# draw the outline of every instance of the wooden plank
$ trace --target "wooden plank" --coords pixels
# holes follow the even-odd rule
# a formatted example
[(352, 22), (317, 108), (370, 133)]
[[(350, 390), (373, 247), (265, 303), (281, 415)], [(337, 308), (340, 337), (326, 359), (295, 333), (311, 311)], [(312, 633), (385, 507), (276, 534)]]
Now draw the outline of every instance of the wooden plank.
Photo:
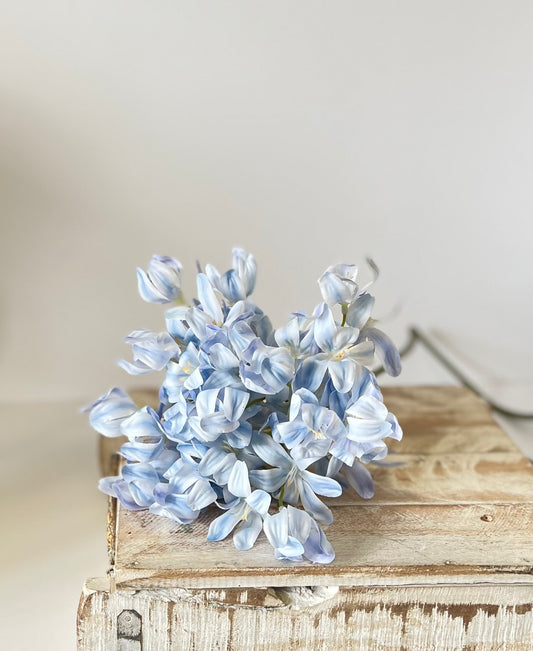
[(116, 647), (117, 613), (134, 612), (142, 622), (142, 649), (202, 651), (285, 651), (289, 649), (305, 651), (491, 651), (530, 651), (533, 628), (531, 586), (486, 585), (348, 589), (312, 591), (308, 588), (289, 590), (275, 590), (238, 588), (225, 590), (201, 590), (169, 589), (108, 592), (105, 580), (90, 580), (84, 589), (78, 615), (78, 651), (107, 651)]
[(390, 461), (400, 465), (387, 467), (372, 464), (368, 466), (375, 482), (375, 497), (369, 500), (362, 499), (351, 489), (345, 491), (340, 497), (323, 500), (330, 506), (356, 504), (371, 506), (382, 504), (417, 504), (528, 503), (532, 502), (533, 470), (531, 463), (520, 454), (515, 453), (412, 455), (396, 454)]
[(470, 391), (460, 386), (413, 386), (399, 387), (395, 386), (382, 388), (384, 400), (389, 410), (396, 414), (399, 419), (407, 419), (414, 422), (424, 420), (431, 422), (436, 422), (468, 425), (482, 423), (491, 423), (493, 420), (490, 408), (483, 400)]
[[(272, 585), (288, 585), (300, 581), (358, 585), (393, 574), (398, 581), (406, 581), (411, 577), (427, 577), (429, 567), (432, 575), (472, 577), (491, 574), (524, 575), (531, 571), (532, 465), (512, 446), (506, 446), (507, 437), (494, 422), (486, 405), (470, 392), (458, 387), (416, 387), (389, 389), (386, 393), (406, 430), (405, 441), (411, 436), (410, 422), (415, 431), (425, 433), (417, 437), (418, 454), (395, 454), (389, 458), (400, 465), (394, 467), (372, 466), (376, 486), (376, 498), (362, 501), (352, 490), (328, 502), (334, 513), (334, 522), (326, 532), (338, 556), (330, 567), (317, 569), (310, 563), (293, 564), (277, 561), (263, 535), (250, 552), (236, 553), (231, 538), (217, 543), (206, 543), (208, 525), (219, 512), (214, 506), (191, 525), (183, 526), (145, 512), (130, 512), (119, 506), (117, 513), (117, 536), (115, 542), (115, 576), (118, 583), (153, 580), (158, 586), (168, 580), (192, 586), (229, 586), (245, 579), (249, 586), (258, 581)], [(452, 436), (468, 442), (470, 449), (445, 453), (429, 448), (430, 454), (425, 454), (428, 432), (437, 443), (443, 427), (455, 430)], [(487, 431), (492, 441), (490, 448), (504, 451), (486, 451)]]
[(276, 560), (267, 541), (261, 536), (251, 551), (236, 553), (231, 538), (215, 543), (205, 541), (209, 524), (216, 512), (209, 510), (191, 525), (180, 526), (170, 520), (142, 512), (119, 511), (121, 525), (116, 545), (117, 551), (115, 573), (118, 582), (140, 578), (153, 577), (154, 584), (168, 576), (181, 585), (197, 586), (239, 585), (245, 574), (250, 585), (290, 585), (304, 577), (308, 585), (312, 585), (318, 572), (326, 585), (357, 585), (368, 573), (404, 576), (423, 575), (433, 571), (446, 576), (458, 571), (469, 575), (493, 573), (530, 573), (533, 565), (533, 552), (531, 544), (532, 516), (530, 504), (490, 505), (460, 505), (346, 506), (333, 507), (335, 521), (327, 530), (327, 535), (336, 551), (336, 559), (330, 566), (321, 567), (305, 562), (295, 564)]

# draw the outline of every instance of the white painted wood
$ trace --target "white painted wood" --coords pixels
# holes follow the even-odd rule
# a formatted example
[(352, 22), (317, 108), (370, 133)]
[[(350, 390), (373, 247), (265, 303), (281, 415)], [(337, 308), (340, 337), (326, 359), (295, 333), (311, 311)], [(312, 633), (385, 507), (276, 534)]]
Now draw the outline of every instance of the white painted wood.
[(285, 604), (275, 591), (237, 588), (225, 590), (118, 591), (111, 595), (98, 581), (88, 581), (80, 606), (79, 651), (112, 651), (115, 647), (114, 613), (133, 608), (142, 615), (144, 629), (143, 650), (158, 651), (286, 651), (290, 649), (309, 651), (455, 651), (463, 649), (470, 651), (529, 651), (533, 630), (531, 607), (532, 586), (469, 586), (436, 586), (432, 587), (341, 589), (329, 599), (305, 608), (295, 608)]

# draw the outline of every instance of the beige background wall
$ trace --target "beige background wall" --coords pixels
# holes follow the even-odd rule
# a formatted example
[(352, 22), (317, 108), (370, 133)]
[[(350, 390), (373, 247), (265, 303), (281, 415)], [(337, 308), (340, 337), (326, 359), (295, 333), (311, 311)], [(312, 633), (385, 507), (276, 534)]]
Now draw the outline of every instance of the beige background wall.
[[(532, 241), (533, 175), (533, 5), (529, 0), (279, 1), (0, 0), (0, 476), (2, 532), (0, 539), (0, 647), (17, 651), (68, 651), (75, 648), (74, 623), (79, 592), (85, 577), (106, 574), (105, 497), (96, 491), (96, 436), (77, 408), (115, 384), (132, 384), (114, 362), (130, 352), (121, 339), (136, 327), (162, 328), (162, 308), (145, 304), (136, 295), (135, 268), (156, 252), (174, 255), (184, 262), (186, 294), (192, 296), (195, 258), (225, 267), (235, 244), (255, 252), (260, 272), (256, 299), (280, 326), (291, 309), (311, 309), (319, 299), (316, 279), (327, 265), (340, 261), (361, 262), (371, 254), (382, 268), (376, 312), (401, 344), (410, 322), (439, 329), (470, 372), (479, 374), (494, 396), (531, 408), (533, 373)], [(447, 382), (451, 379), (420, 349), (407, 359), (399, 382)], [(532, 456), (530, 421), (505, 423), (527, 454)]]
[[(280, 326), (290, 309), (311, 309), (319, 299), (316, 278), (327, 265), (338, 261), (361, 262), (370, 253), (383, 270), (376, 289), (378, 317), (402, 309), (386, 325), (401, 344), (409, 322), (435, 326), (483, 347), (490, 367), (491, 350), (508, 360), (518, 377), (531, 376), (532, 281), (533, 63), (533, 3), (528, 1), (284, 2), (19, 1), (2, 3), (2, 35), (0, 39), (0, 187), (1, 195), (0, 394), (4, 400), (81, 399), (97, 396), (113, 384), (129, 382), (113, 362), (129, 352), (121, 340), (134, 327), (160, 328), (163, 309), (142, 303), (136, 296), (135, 267), (145, 265), (153, 252), (175, 255), (185, 264), (185, 287), (192, 295), (195, 258), (225, 268), (233, 244), (253, 250), (261, 267), (256, 299)], [(420, 377), (411, 365), (410, 379)]]

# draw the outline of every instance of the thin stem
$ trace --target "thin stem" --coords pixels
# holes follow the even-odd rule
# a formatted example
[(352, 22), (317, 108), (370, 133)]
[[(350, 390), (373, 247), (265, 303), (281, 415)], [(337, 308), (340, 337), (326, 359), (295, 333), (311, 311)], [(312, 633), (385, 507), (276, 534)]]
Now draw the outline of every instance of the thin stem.
[(281, 488), (280, 494), (278, 502), (278, 508), (281, 509), (283, 505), (283, 500), (285, 488), (285, 483)]
[(345, 326), (347, 317), (347, 307), (346, 305), (342, 305), (342, 320), (341, 327), (344, 326)]
[(248, 407), (249, 407), (255, 404), (258, 404), (266, 400), (266, 398), (262, 397), (264, 398), (258, 398), (249, 402), (247, 406)]

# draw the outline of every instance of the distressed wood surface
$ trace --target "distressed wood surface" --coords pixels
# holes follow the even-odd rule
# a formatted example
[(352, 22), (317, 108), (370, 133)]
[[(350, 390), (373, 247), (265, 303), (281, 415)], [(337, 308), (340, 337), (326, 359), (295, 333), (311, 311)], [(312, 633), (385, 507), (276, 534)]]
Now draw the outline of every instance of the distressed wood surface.
[(232, 588), (216, 590), (155, 589), (109, 593), (104, 583), (93, 580), (87, 584), (80, 603), (78, 632), (81, 651), (108, 651), (117, 648), (117, 619), (123, 613), (137, 612), (143, 626), (143, 650), (158, 651), (415, 651), (531, 651), (532, 622), (531, 587), (517, 586), (510, 592), (507, 587), (487, 586), (457, 586), (407, 587), (399, 591), (388, 588), (343, 588), (318, 597), (311, 605), (302, 606), (296, 597), (278, 590)]
[[(118, 506), (115, 545), (115, 579), (117, 584), (134, 585), (136, 576), (140, 584), (176, 581), (181, 585), (203, 587), (229, 586), (233, 580), (248, 585), (301, 585), (316, 573), (321, 583), (333, 585), (367, 585), (384, 575), (402, 584), (416, 576), (419, 583), (438, 575), (487, 576), (529, 575), (533, 564), (532, 533), (532, 467), (494, 421), (486, 404), (470, 392), (456, 386), (388, 389), (385, 397), (388, 407), (396, 413), (404, 429), (404, 443), (413, 452), (390, 455), (395, 467), (373, 465), (371, 470), (376, 482), (376, 496), (370, 500), (362, 500), (352, 490), (337, 499), (326, 500), (334, 512), (334, 521), (326, 532), (336, 552), (336, 560), (326, 568), (318, 568), (306, 560), (298, 564), (276, 560), (267, 541), (261, 536), (252, 550), (236, 554), (231, 537), (216, 543), (205, 542), (209, 523), (218, 513), (216, 507), (209, 508), (194, 524), (183, 526), (145, 511), (133, 512)], [(454, 440), (457, 448), (450, 452)]]
[[(143, 622), (143, 649), (203, 651), (317, 649), (328, 651), (503, 650), (530, 651), (533, 632), (531, 605), (533, 598), (533, 482), (531, 465), (494, 421), (486, 404), (467, 390), (456, 387), (413, 387), (384, 389), (385, 403), (398, 417), (404, 430), (404, 441), (391, 444), (393, 467), (371, 466), (377, 492), (373, 500), (362, 500), (352, 490), (328, 502), (336, 518), (326, 532), (337, 553), (331, 566), (276, 561), (267, 542), (261, 537), (250, 552), (236, 552), (231, 539), (211, 544), (204, 539), (215, 508), (187, 527), (142, 511), (111, 510), (111, 543), (114, 562), (109, 580), (89, 580), (80, 603), (79, 650), (139, 649), (135, 640), (117, 639), (117, 616), (124, 611), (122, 622), (138, 613)], [(306, 589), (319, 599), (297, 607), (293, 600)]]

